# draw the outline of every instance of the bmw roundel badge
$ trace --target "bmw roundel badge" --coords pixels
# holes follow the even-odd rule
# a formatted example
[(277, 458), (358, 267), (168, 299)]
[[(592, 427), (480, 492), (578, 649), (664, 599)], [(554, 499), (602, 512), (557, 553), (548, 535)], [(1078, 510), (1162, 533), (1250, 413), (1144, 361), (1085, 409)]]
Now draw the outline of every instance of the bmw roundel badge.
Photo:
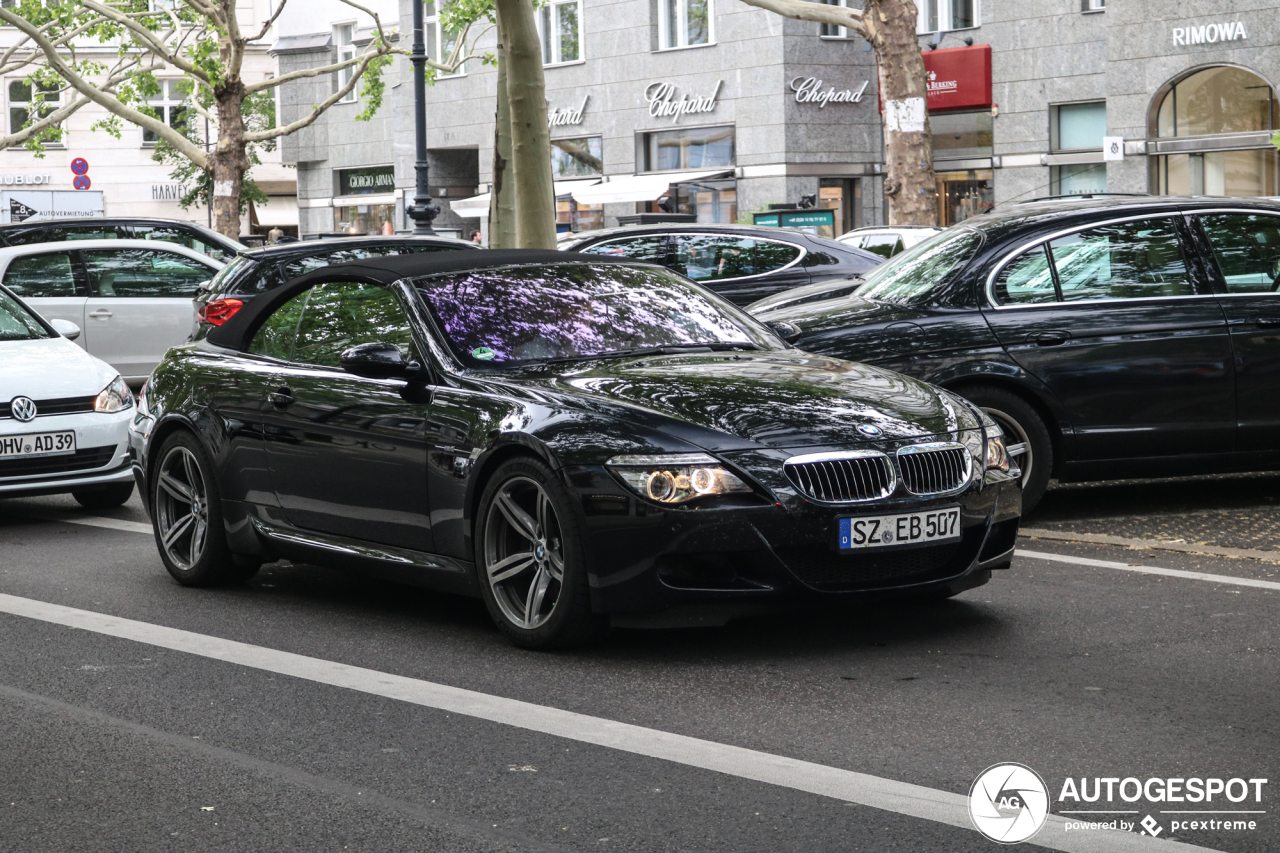
[(857, 428), (859, 432), (868, 437), (876, 437), (881, 435), (882, 431), (880, 428), (873, 425), (859, 425)]

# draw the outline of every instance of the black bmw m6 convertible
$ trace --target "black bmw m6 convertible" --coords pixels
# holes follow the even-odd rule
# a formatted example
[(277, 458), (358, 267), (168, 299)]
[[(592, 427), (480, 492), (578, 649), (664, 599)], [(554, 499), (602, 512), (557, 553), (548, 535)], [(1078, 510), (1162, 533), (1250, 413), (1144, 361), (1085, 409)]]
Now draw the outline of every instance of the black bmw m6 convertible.
[(180, 583), (196, 586), (244, 580), (266, 562), (280, 559), (365, 570), (429, 587), (482, 597), (499, 628), (520, 646), (548, 647), (588, 641), (615, 615), (694, 607), (884, 595), (941, 597), (980, 585), (1011, 560), (1020, 511), (1021, 490), (996, 425), (959, 397), (894, 372), (796, 351), (761, 324), (719, 297), (656, 265), (559, 252), (499, 251), (398, 256), (331, 267), (303, 276), (244, 307), (198, 343), (172, 349), (147, 384), (132, 434), (135, 467), (165, 566)]

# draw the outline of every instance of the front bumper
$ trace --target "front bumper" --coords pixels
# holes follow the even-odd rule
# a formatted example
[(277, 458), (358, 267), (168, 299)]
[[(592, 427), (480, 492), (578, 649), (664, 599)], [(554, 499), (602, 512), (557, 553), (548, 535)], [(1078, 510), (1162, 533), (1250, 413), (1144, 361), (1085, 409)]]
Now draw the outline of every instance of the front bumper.
[[(603, 467), (566, 468), (565, 481), (582, 499), (587, 522), (587, 549), (594, 610), (614, 614), (651, 612), (689, 604), (740, 604), (948, 594), (985, 583), (992, 571), (1010, 565), (1021, 512), (1021, 489), (1015, 476), (988, 473), (986, 479), (951, 497), (894, 499), (849, 505), (823, 505), (792, 494), (778, 494), (777, 502), (708, 509), (666, 509), (630, 496)], [(839, 518), (914, 512), (948, 506), (961, 507), (961, 538), (959, 542), (841, 552), (835, 546)]]
[(130, 482), (131, 476), (127, 431), (134, 410), (129, 409), (118, 413), (81, 413), (40, 417), (30, 423), (21, 423), (8, 419), (0, 421), (0, 436), (66, 431), (75, 431), (77, 452), (72, 455), (19, 460), (0, 461), (0, 497), (19, 497), (67, 493)]

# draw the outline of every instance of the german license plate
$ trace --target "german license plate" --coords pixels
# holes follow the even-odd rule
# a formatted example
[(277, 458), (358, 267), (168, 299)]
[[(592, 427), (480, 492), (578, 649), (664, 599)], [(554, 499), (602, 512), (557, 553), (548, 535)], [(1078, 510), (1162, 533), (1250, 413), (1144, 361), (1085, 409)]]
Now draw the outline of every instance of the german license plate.
[(844, 550), (955, 541), (960, 539), (960, 508), (956, 506), (933, 510), (906, 514), (844, 518), (839, 520), (839, 549)]
[(0, 459), (41, 457), (74, 454), (76, 450), (75, 431), (56, 432), (11, 436), (0, 436)]

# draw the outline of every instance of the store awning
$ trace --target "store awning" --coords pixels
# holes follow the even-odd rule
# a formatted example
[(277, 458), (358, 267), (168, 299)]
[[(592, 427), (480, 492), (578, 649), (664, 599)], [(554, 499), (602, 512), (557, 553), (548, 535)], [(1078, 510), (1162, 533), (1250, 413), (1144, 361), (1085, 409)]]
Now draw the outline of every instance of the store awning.
[(731, 169), (712, 170), (614, 176), (596, 185), (573, 190), (572, 195), (579, 204), (590, 205), (621, 202), (645, 202), (654, 201), (667, 192), (671, 184), (684, 183), (733, 174)]
[(286, 226), (297, 227), (300, 223), (296, 196), (270, 196), (265, 203), (252, 202), (255, 219), (258, 225), (263, 227), (274, 226)]
[[(487, 216), (490, 204), (491, 193), (485, 193), (480, 195), (450, 202), (451, 209), (459, 216), (465, 218), (478, 218)], [(573, 194), (576, 199), (576, 189), (596, 185), (601, 181), (598, 177), (586, 179), (554, 182), (554, 193), (557, 198), (567, 195)]]

